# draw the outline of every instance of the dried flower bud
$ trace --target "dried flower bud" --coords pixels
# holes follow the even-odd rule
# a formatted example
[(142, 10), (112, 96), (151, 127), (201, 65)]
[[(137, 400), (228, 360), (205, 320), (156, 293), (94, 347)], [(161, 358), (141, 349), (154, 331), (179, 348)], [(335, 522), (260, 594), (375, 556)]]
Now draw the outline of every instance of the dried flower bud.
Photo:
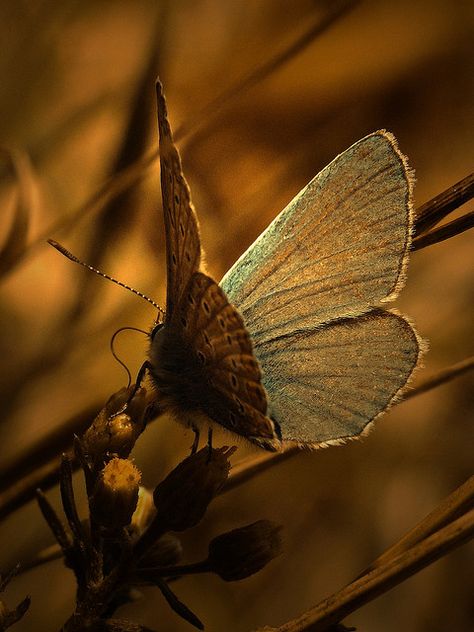
[(236, 449), (225, 447), (217, 449), (206, 447), (196, 453), (192, 454), (180, 463), (156, 488), (154, 494), (154, 500), (157, 510), (156, 523), (161, 525), (163, 531), (183, 531), (196, 525), (204, 515), (211, 500), (215, 497), (226, 481), (231, 467), (229, 459)]
[(280, 534), (281, 526), (267, 520), (261, 520), (245, 527), (233, 530), (214, 538), (209, 545), (208, 565), (210, 569), (226, 581), (234, 581), (243, 579), (252, 575), (260, 570), (269, 562), (281, 553), (282, 544)]
[(5, 630), (19, 621), (24, 615), (28, 609), (30, 605), (30, 598), (26, 597), (23, 601), (19, 603), (17, 607), (11, 610), (0, 600), (0, 630), (4, 631)]
[(174, 566), (182, 560), (183, 554), (183, 550), (181, 542), (175, 535), (168, 533), (159, 538), (147, 551), (141, 560), (140, 565), (144, 567), (159, 567)]
[(117, 458), (113, 458), (102, 470), (97, 480), (89, 502), (91, 516), (97, 523), (110, 528), (121, 528), (131, 523), (132, 515), (136, 508), (138, 499), (139, 484), (141, 476), (140, 472), (130, 460)]
[(108, 454), (115, 454), (123, 458), (128, 457), (138, 437), (144, 429), (144, 419), (146, 404), (146, 389), (139, 388), (123, 413), (116, 414), (126, 403), (131, 391), (131, 387), (121, 389), (110, 397), (105, 406), (99, 413), (92, 424), (85, 433), (82, 439), (82, 446), (85, 453), (91, 457), (94, 462), (101, 462)]
[(147, 529), (156, 513), (153, 498), (153, 493), (148, 489), (140, 485), (139, 489), (137, 506), (133, 514), (129, 528), (132, 539), (136, 539)]

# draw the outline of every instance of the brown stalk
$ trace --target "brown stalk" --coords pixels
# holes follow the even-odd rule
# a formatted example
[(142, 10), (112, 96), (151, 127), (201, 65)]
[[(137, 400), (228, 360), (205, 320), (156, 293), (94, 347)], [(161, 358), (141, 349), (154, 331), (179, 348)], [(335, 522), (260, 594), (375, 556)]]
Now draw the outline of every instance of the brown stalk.
[(416, 210), (415, 231), (417, 236), (424, 234), (455, 209), (471, 199), (474, 195), (474, 174), (471, 174), (466, 177), (422, 205)]
[(468, 230), (474, 226), (474, 211), (470, 211), (461, 217), (416, 237), (413, 242), (412, 247), (413, 250), (419, 250), (428, 246), (433, 245), (462, 233)]
[(426, 379), (411, 389), (405, 392), (402, 397), (402, 401), (406, 400), (426, 392), (452, 380), (457, 377), (462, 375), (473, 369), (474, 369), (474, 355), (437, 372), (432, 376)]
[(368, 573), (374, 569), (388, 562), (407, 550), (411, 547), (423, 541), (423, 540), (474, 508), (474, 474), (464, 483), (443, 500), (438, 506), (412, 529), (393, 545), (385, 551), (366, 569), (358, 576), (360, 577)]
[(258, 632), (322, 632), (332, 625), (336, 624), (365, 604), (391, 589), (411, 576), (470, 539), (474, 536), (474, 509), (468, 513), (464, 515), (399, 555), (374, 569), (324, 600), (304, 614), (285, 624), (276, 628), (263, 628)]

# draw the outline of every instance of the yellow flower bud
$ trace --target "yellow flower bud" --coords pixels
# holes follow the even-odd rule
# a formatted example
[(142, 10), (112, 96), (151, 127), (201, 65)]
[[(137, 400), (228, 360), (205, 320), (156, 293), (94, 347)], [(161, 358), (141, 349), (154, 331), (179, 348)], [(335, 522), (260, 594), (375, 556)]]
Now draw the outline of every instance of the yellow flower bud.
[(89, 500), (90, 511), (92, 519), (103, 526), (110, 528), (120, 528), (130, 524), (132, 517), (137, 505), (139, 486), (141, 475), (139, 471), (130, 460), (117, 458), (113, 458), (102, 470), (95, 484), (93, 492)]

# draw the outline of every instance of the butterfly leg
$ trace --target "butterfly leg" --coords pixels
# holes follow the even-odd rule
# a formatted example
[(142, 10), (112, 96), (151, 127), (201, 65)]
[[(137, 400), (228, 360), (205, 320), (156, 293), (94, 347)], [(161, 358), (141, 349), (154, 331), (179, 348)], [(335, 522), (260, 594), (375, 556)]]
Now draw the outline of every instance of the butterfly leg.
[(212, 427), (209, 427), (208, 430), (208, 440), (207, 444), (208, 450), (208, 463), (211, 459), (212, 455), (212, 441), (213, 431)]
[(197, 451), (199, 443), (200, 436), (200, 432), (198, 428), (198, 427), (193, 424), (192, 423), (191, 428), (194, 433), (194, 438), (193, 443), (191, 447), (191, 454), (195, 454)]

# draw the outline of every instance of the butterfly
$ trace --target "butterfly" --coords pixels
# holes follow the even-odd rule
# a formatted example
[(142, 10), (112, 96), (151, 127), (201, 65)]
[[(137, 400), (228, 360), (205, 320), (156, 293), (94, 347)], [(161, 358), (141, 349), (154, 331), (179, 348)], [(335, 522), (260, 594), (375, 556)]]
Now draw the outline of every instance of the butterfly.
[(360, 435), (394, 402), (409, 380), (420, 359), (420, 340), (408, 320), (384, 307), (396, 297), (404, 282), (413, 223), (412, 210), (413, 177), (393, 135), (381, 130), (363, 138), (333, 160), (290, 203), (230, 269), (219, 284), (204, 272), (198, 223), (169, 123), (162, 88), (157, 82), (157, 96), (161, 181), (166, 242), (167, 289), (165, 318), (152, 331), (148, 365), (161, 409), (194, 427), (216, 423), (266, 449), (279, 450), (283, 440), (311, 447), (340, 442)]

